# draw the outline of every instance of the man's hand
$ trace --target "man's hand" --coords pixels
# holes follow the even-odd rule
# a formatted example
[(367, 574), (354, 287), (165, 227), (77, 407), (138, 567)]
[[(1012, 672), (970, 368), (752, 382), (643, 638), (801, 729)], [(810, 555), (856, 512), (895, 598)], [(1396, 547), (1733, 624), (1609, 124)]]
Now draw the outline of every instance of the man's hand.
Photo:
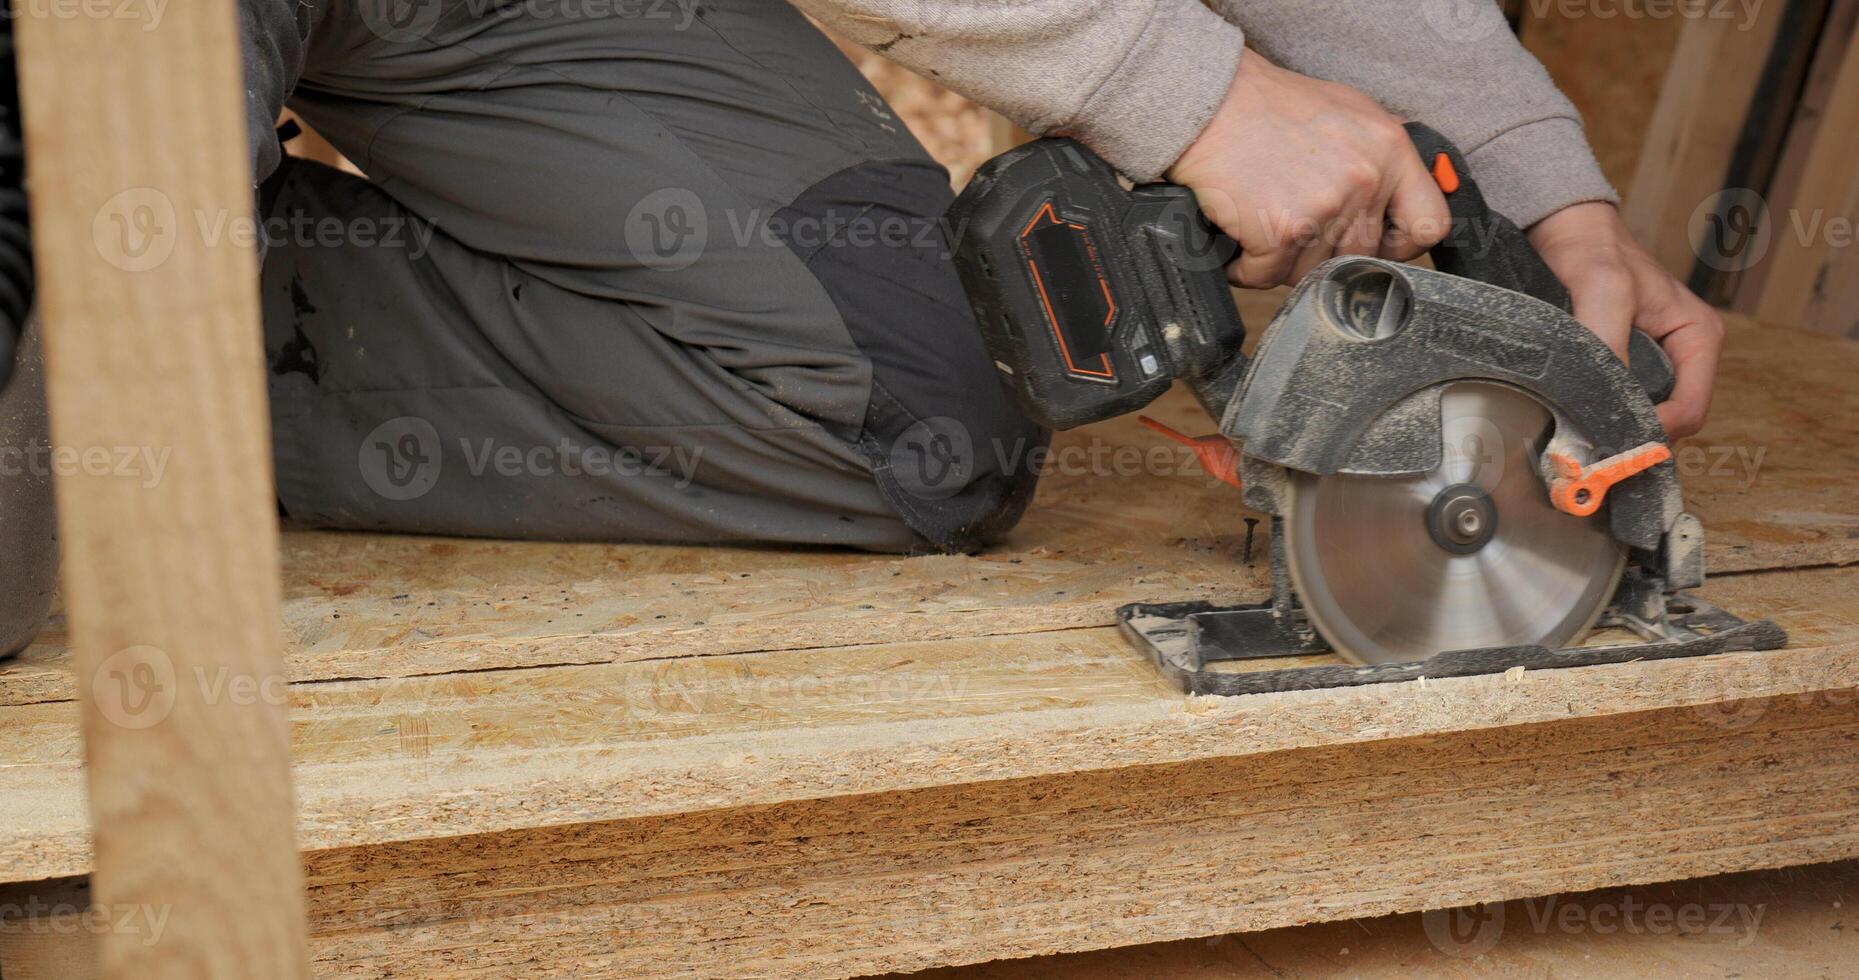
[[(1255, 51), (1246, 51), (1224, 101), (1202, 133), (1167, 172), (1168, 179), (1194, 190), (1204, 212), (1241, 246), (1242, 256), (1228, 271), (1232, 282), (1257, 289), (1295, 282), (1324, 261), (1339, 255), (1374, 255), (1400, 261), (1413, 260), (1441, 241), (1451, 218), (1444, 197), (1418, 156), (1400, 120), (1355, 89), (1280, 69)], [(1721, 316), (1662, 269), (1632, 238), (1612, 204), (1590, 203), (1571, 206), (1535, 224), (1528, 237), (1572, 294), (1575, 316), (1625, 360), (1630, 330), (1637, 326), (1657, 340), (1673, 363), (1677, 383), (1670, 399), (1657, 407), (1667, 434), (1676, 439), (1698, 432), (1705, 418), (1725, 333)]]
[(1716, 311), (1667, 273), (1630, 235), (1613, 204), (1587, 203), (1566, 208), (1532, 226), (1528, 237), (1573, 296), (1574, 315), (1625, 360), (1630, 331), (1637, 326), (1658, 341), (1673, 365), (1677, 383), (1670, 398), (1656, 408), (1668, 434), (1673, 440), (1697, 433), (1709, 410), (1714, 376), (1726, 335), (1723, 320)]
[(1169, 170), (1168, 179), (1194, 190), (1204, 212), (1241, 247), (1242, 256), (1229, 270), (1229, 279), (1243, 286), (1263, 288), (1296, 281), (1325, 260), (1338, 255), (1375, 255), (1400, 261), (1413, 260), (1439, 241), (1449, 228), (1450, 215), (1444, 197), (1425, 168), (1401, 122), (1357, 90), (1282, 70), (1254, 51), (1246, 51), (1224, 101), (1202, 133)]

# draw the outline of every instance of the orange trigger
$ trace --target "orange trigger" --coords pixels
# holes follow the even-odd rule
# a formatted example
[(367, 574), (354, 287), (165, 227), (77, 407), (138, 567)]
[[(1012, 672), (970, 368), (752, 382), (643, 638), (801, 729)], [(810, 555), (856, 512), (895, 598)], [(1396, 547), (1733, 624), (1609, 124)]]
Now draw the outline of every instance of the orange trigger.
[(1461, 185), (1460, 179), (1448, 154), (1441, 152), (1436, 157), (1433, 163), (1432, 174), (1437, 184), (1443, 193), (1450, 195), (1458, 191)]

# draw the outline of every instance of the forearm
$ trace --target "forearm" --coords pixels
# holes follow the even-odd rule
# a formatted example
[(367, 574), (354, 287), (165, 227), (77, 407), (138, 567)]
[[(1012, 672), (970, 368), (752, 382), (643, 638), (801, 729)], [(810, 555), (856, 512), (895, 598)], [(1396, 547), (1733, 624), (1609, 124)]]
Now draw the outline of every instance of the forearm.
[(1241, 31), (1193, 0), (1045, 0), (1004, 4), (994, 0), (795, 0), (795, 5), (843, 35), (1004, 114), (1031, 133), (1074, 135), (1134, 179), (1150, 180), (1166, 169), (1201, 131), (1227, 91), (1244, 43)]
[(1353, 0), (1346, 4), (1315, 4), (1305, 0), (1212, 0), (1216, 9), (1244, 29), (1251, 45), (1287, 69), (1359, 88), (1399, 116), (1427, 123), (1461, 146), (1494, 208), (1525, 227), (1562, 208), (1582, 201), (1618, 201), (1587, 145), (1578, 113), (1539, 64), (1517, 41), (1494, 3), (1416, 3), (1411, 0)]

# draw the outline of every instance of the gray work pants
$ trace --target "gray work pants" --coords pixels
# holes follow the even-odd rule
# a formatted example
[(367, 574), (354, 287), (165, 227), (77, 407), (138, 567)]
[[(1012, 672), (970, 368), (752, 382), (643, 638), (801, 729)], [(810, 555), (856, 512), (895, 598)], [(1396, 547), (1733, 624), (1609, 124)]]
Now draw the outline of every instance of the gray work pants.
[(310, 38), (307, 67), (288, 104), (369, 174), (368, 181), (313, 163), (288, 160), (263, 186), (263, 302), (280, 502), (295, 519), (336, 527), (555, 539), (805, 543), (889, 550), (974, 550), (1013, 526), (1031, 495), (1042, 432), (1014, 410), (987, 357), (947, 255), (947, 176), (835, 47), (786, 4), (763, 0), (610, 3), (577, 14), (571, 0), (519, 4), (434, 0), (409, 24), (331, 11)]

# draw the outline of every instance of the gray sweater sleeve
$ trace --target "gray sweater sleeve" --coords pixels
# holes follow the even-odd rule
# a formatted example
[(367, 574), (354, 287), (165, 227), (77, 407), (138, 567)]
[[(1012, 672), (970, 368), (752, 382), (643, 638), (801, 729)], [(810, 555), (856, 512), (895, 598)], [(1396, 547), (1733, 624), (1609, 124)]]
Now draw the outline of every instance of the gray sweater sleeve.
[(1136, 181), (1157, 178), (1200, 133), (1227, 92), (1245, 42), (1239, 29), (1193, 0), (813, 0), (794, 0), (795, 5), (841, 34), (1002, 113), (1031, 133), (1075, 135)]
[(1137, 181), (1155, 178), (1192, 142), (1225, 95), (1245, 42), (1288, 69), (1360, 88), (1397, 115), (1430, 124), (1462, 147), (1493, 206), (1525, 227), (1568, 205), (1593, 200), (1618, 201), (1585, 140), (1579, 115), (1536, 60), (1517, 43), (1496, 4), (1487, 0), (1361, 0), (1321, 4), (1306, 0), (1209, 0), (1228, 24), (1193, 0), (922, 0), (795, 0), (795, 4), (842, 34), (1003, 113), (1034, 134), (1075, 134)]
[(1215, 7), (1246, 31), (1250, 45), (1287, 69), (1359, 88), (1397, 115), (1429, 124), (1460, 146), (1492, 207), (1524, 227), (1576, 202), (1618, 200), (1586, 142), (1579, 114), (1537, 61), (1516, 40), (1495, 3), (1485, 0), (1367, 0), (1320, 4), (1304, 0), (1212, 0)]
[[(846, 36), (1001, 112), (1032, 133), (1076, 135), (1136, 181), (1157, 178), (1198, 135), (1226, 94), (1246, 41), (1287, 68), (1361, 88), (1397, 114), (1431, 124), (1461, 146), (1497, 209), (1526, 226), (1571, 203), (1617, 199), (1585, 143), (1578, 114), (1536, 61), (1513, 38), (1495, 4), (1474, 0), (1366, 0), (1317, 5), (1306, 0), (1211, 0), (1219, 14), (1192, 0), (796, 0), (794, 4)], [(315, 0), (240, 0), (250, 140), (258, 181), (279, 163), (271, 124), (303, 69), (307, 37), (326, 4)]]
[[(1074, 134), (1135, 179), (1158, 177), (1208, 122), (1229, 86), (1245, 41), (1239, 29), (1194, 0), (813, 0), (794, 0), (795, 5), (848, 37), (998, 110), (1031, 132)], [(257, 181), (262, 181), (280, 162), (271, 125), (302, 72), (311, 29), (329, 5), (321, 0), (240, 0), (249, 134)]]

